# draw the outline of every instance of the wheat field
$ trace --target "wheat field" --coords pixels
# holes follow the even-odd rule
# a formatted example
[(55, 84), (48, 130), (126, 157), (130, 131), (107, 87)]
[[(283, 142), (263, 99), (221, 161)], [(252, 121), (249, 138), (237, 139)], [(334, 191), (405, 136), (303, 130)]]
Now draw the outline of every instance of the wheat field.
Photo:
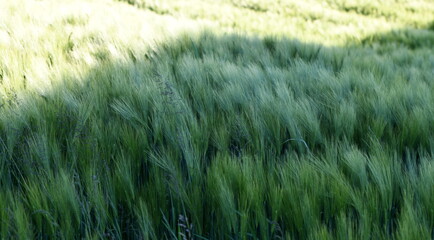
[(307, 1), (285, 0), (212, 0), (159, 1), (137, 0), (0, 0), (0, 239), (349, 239), (434, 239), (434, 3), (429, 0), (386, 0), (382, 1), (342, 0)]

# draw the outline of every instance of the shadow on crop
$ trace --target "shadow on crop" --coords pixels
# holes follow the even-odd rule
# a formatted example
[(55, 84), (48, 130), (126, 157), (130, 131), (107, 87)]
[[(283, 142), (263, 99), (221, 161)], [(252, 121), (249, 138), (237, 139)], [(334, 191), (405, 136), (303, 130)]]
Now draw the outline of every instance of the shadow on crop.
[[(173, 207), (171, 190), (163, 189), (160, 193), (146, 191), (143, 187), (149, 179), (149, 171), (156, 171), (158, 163), (149, 160), (154, 156), (176, 157), (181, 162), (181, 168), (189, 169), (189, 153), (200, 159), (199, 167), (205, 172), (216, 156), (223, 153), (235, 157), (246, 155), (259, 156), (267, 161), (287, 161), (289, 156), (320, 156), (333, 142), (354, 145), (368, 154), (373, 138), (387, 149), (403, 156), (414, 155), (410, 160), (417, 161), (418, 153), (433, 151), (433, 111), (429, 109), (433, 86), (427, 66), (419, 71), (415, 62), (414, 52), (433, 49), (434, 34), (432, 26), (426, 30), (409, 29), (374, 35), (344, 48), (305, 43), (292, 39), (268, 37), (258, 38), (235, 35), (216, 35), (208, 31), (191, 37), (188, 33), (163, 43), (147, 53), (130, 52), (126, 60), (118, 61), (104, 52), (98, 54), (99, 64), (89, 72), (82, 85), (71, 83), (75, 76), (69, 76), (67, 85), (60, 84), (45, 96), (35, 96), (20, 103), (11, 103), (0, 111), (10, 115), (10, 119), (0, 125), (1, 182), (3, 187), (14, 192), (22, 188), (26, 179), (35, 179), (33, 174), (52, 172), (47, 175), (55, 176), (61, 168), (84, 179), (88, 174), (86, 168), (96, 164), (94, 175), (110, 179), (121, 165), (117, 162), (123, 154), (136, 163), (128, 166), (136, 172), (132, 187), (139, 189), (133, 201), (154, 194), (159, 202), (150, 203), (149, 215), (176, 229), (179, 224), (178, 215), (184, 214), (180, 203)], [(132, 238), (139, 238), (137, 231), (139, 225), (128, 200), (123, 198), (122, 179), (117, 179), (115, 192), (103, 191), (115, 195), (110, 212), (120, 220), (107, 229), (122, 229), (112, 236), (108, 231), (106, 236)], [(197, 231), (203, 236), (212, 238), (212, 211), (204, 202), (202, 219), (193, 219), (198, 224), (203, 223)], [(401, 52), (396, 61), (399, 68), (413, 67), (419, 79), (413, 79), (409, 76), (398, 79), (392, 55), (397, 52)], [(169, 232), (170, 227), (154, 222), (154, 226), (158, 233)], [(431, 90), (425, 97), (404, 89), (416, 90)], [(410, 81), (419, 81), (425, 83), (411, 88)], [(98, 226), (97, 217), (93, 216), (89, 223)], [(77, 226), (83, 236), (86, 231), (83, 226)], [(87, 196), (83, 193), (80, 200), (85, 204)], [(249, 84), (249, 76), (259, 85)], [(79, 180), (79, 185), (87, 185), (86, 180)], [(82, 189), (77, 185), (77, 191), (91, 191)], [(399, 87), (393, 87), (395, 79)], [(163, 214), (157, 207), (160, 203)]]

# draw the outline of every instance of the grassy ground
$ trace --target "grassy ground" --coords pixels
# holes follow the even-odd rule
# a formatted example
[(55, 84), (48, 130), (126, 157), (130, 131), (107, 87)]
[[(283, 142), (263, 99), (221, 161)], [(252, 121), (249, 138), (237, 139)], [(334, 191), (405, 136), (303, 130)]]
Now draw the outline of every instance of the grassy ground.
[(197, 1), (94, 0), (90, 1), (19, 0), (13, 1), (0, 0), (0, 239), (10, 239), (264, 239), (434, 239), (434, 4), (430, 1), (304, 1)]

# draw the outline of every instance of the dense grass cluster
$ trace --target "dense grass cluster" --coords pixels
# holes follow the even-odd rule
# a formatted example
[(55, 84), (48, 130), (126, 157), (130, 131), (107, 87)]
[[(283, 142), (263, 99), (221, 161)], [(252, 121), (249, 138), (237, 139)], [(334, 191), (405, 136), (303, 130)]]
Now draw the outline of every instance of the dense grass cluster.
[[(127, 1), (153, 13), (117, 2), (95, 0), (89, 2), (63, 3), (20, 1), (26, 14), (18, 15), (12, 2), (3, 10), (10, 20), (0, 27), (0, 114), (0, 238), (43, 239), (388, 239), (434, 239), (434, 33), (431, 23), (422, 20), (434, 6), (428, 2), (417, 2), (424, 8), (411, 8), (411, 4), (388, 0), (403, 16), (395, 15), (385, 3), (365, 4), (358, 1), (324, 1), (324, 9), (337, 15), (320, 16), (316, 19), (323, 27), (341, 16), (357, 16), (363, 26), (339, 37), (333, 47), (332, 32), (320, 37), (302, 27), (295, 29), (292, 35), (284, 30), (278, 34), (264, 25), (231, 26), (230, 34), (224, 19), (205, 11), (213, 3), (203, 0), (192, 6), (202, 10), (183, 11), (183, 5), (176, 1), (161, 1), (167, 5), (140, 1)], [(274, 16), (277, 23), (297, 18), (291, 7), (301, 3), (293, 0), (272, 4), (266, 1), (221, 1), (221, 6), (214, 10), (240, 13), (240, 23), (247, 23), (251, 17)], [(217, 23), (202, 31), (190, 31), (168, 38), (161, 29), (174, 23), (187, 24), (199, 18), (209, 18)], [(387, 32), (364, 34), (364, 25), (375, 21), (410, 26)], [(45, 18), (37, 11), (48, 7), (65, 11)], [(141, 25), (136, 20), (130, 28), (123, 24), (135, 19), (157, 21), (161, 24)], [(96, 23), (109, 12), (114, 19), (102, 28)], [(70, 13), (84, 7), (91, 10), (85, 14)], [(305, 5), (305, 14), (314, 9)], [(312, 0), (312, 7), (321, 4)]]

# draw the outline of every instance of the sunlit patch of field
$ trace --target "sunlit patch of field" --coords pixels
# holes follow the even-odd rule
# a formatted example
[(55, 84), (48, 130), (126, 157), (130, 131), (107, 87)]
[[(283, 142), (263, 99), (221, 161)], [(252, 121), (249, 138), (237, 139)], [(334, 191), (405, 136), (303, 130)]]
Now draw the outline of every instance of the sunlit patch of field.
[(434, 4), (429, 1), (281, 1), (196, 1), (93, 0), (89, 1), (20, 0), (14, 1), (0, 0), (0, 239), (7, 239), (274, 239), (433, 239), (434, 232)]

